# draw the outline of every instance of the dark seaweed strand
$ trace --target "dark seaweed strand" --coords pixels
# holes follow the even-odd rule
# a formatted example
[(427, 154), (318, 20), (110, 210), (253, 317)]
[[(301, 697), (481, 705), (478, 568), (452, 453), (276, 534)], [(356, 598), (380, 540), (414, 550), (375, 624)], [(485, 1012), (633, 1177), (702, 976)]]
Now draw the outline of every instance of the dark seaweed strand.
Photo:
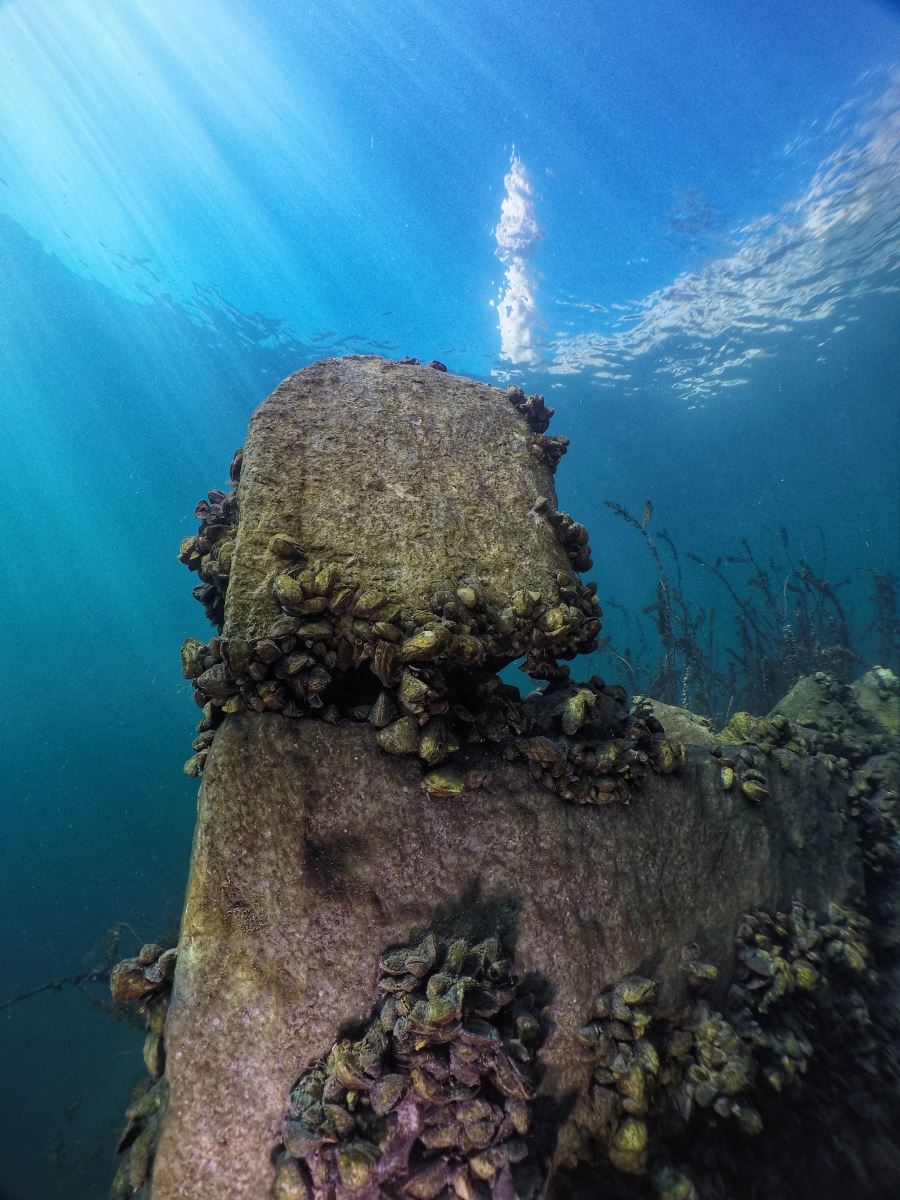
[(898, 581), (892, 572), (871, 569), (873, 592), (871, 597), (872, 619), (866, 629), (864, 636), (874, 633), (876, 638), (878, 662), (886, 666), (896, 666), (900, 655), (900, 616), (898, 616)]
[(663, 659), (662, 668), (654, 682), (661, 688), (663, 696), (670, 696), (673, 703), (677, 676), (677, 663), (675, 623), (670, 592), (670, 583), (663, 559), (644, 522), (640, 521), (623, 506), (612, 500), (607, 500), (603, 503), (618, 516), (637, 529), (643, 538), (652, 556), (658, 572), (656, 604), (648, 607), (657, 612), (657, 628), (663, 648)]
[[(741, 554), (721, 554), (711, 562), (689, 553), (686, 557), (717, 578), (727, 592), (734, 609), (734, 643), (716, 643), (720, 628), (715, 611), (692, 606), (681, 570), (681, 560), (673, 539), (663, 530), (650, 538), (644, 524), (620, 504), (608, 500), (606, 506), (644, 535), (658, 571), (655, 599), (641, 611), (652, 618), (663, 650), (648, 691), (665, 702), (698, 705), (711, 714), (741, 707), (764, 713), (803, 675), (822, 670), (848, 680), (860, 659), (851, 645), (851, 619), (838, 594), (848, 580), (833, 583), (816, 572), (809, 562), (793, 557), (788, 529), (768, 530), (774, 544), (772, 552), (762, 560), (745, 537), (740, 544)], [(879, 661), (895, 665), (900, 651), (900, 621), (897, 614), (898, 585), (892, 574), (873, 571), (873, 618), (863, 635), (877, 634)], [(667, 547), (673, 566), (667, 570), (656, 542)], [(641, 657), (628, 651), (626, 665), (633, 671)], [(747, 568), (744, 580), (732, 578), (729, 568)], [(820, 528), (822, 562), (828, 564), (824, 536)], [(625, 661), (607, 641), (604, 652)], [(636, 625), (645, 648), (645, 622)]]

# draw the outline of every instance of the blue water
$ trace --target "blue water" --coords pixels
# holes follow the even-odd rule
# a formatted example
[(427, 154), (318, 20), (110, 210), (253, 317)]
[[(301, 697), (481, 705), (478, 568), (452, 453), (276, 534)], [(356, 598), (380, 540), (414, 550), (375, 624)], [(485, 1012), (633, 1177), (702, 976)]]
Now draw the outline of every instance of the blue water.
[[(646, 499), (679, 548), (709, 558), (736, 550), (742, 536), (765, 553), (782, 525), (801, 554), (839, 581), (863, 664), (875, 659), (870, 570), (899, 570), (900, 17), (895, 6), (851, 0), (596, 3), (223, 0), (9, 0), (0, 3), (0, 442), (4, 455), (0, 593), (4, 653), (3, 832), (0, 842), (0, 1001), (75, 972), (108, 927), (126, 921), (145, 939), (162, 935), (181, 910), (197, 785), (180, 774), (197, 715), (177, 664), (183, 637), (208, 634), (175, 551), (202, 493), (222, 484), (253, 407), (290, 371), (323, 356), (356, 352), (441, 359), (454, 371), (544, 392), (572, 446), (558, 473), (561, 506), (589, 525), (607, 632), (621, 654), (654, 595), (656, 571), (637, 534), (602, 504), (610, 497), (639, 515)], [(111, 1149), (129, 1086), (141, 1075), (140, 1038), (66, 986), (0, 1010), (0, 1198), (103, 1196), (114, 1169)], [(690, 595), (728, 619), (716, 582), (693, 567)], [(613, 656), (586, 665), (629, 684)]]

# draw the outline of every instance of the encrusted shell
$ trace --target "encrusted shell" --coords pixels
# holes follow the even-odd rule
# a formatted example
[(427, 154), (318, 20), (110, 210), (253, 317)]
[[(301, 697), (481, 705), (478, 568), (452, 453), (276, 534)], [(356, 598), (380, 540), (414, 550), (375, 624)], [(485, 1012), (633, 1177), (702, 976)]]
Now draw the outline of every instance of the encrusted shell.
[(574, 736), (582, 726), (587, 715), (588, 708), (594, 706), (597, 700), (597, 695), (588, 688), (579, 688), (566, 702), (563, 710), (561, 723), (563, 732), (568, 736)]
[(378, 729), (382, 729), (392, 721), (397, 715), (397, 710), (388, 692), (382, 689), (368, 713), (368, 721)]
[(452, 798), (461, 794), (465, 788), (465, 778), (463, 773), (456, 768), (450, 766), (445, 768), (439, 768), (426, 774), (423, 779), (423, 785), (427, 793), (433, 798)]
[(268, 548), (271, 553), (278, 557), (297, 560), (305, 558), (305, 551), (297, 540), (283, 533), (273, 535), (269, 542)]
[(741, 789), (744, 795), (754, 803), (759, 804), (769, 795), (768, 790), (758, 781), (751, 779), (744, 779), (741, 783)]
[(204, 672), (204, 661), (207, 651), (205, 645), (196, 638), (190, 636), (183, 644), (181, 650), (182, 673), (185, 678), (190, 679), (196, 678)]
[(441, 718), (435, 718), (427, 723), (423, 729), (419, 740), (418, 751), (419, 757), (429, 766), (435, 766), (445, 759), (451, 750), (457, 748), (449, 737), (446, 724)]
[(674, 773), (684, 768), (687, 760), (686, 750), (684, 744), (675, 738), (665, 738), (660, 741), (656, 765), (659, 772), (663, 774)]
[(403, 717), (380, 729), (376, 737), (377, 743), (382, 750), (395, 755), (405, 755), (415, 753), (418, 747), (418, 725), (413, 717)]
[(404, 641), (401, 646), (401, 655), (406, 662), (414, 662), (431, 660), (439, 654), (441, 647), (441, 641), (436, 631), (428, 629), (422, 629)]

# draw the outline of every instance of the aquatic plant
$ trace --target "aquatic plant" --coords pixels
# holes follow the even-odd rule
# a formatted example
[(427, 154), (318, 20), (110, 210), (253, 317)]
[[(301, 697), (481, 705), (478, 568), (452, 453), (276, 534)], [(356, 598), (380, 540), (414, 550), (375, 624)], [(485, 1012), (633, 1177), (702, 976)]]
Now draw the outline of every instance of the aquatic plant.
[[(737, 553), (723, 553), (710, 560), (689, 552), (685, 556), (723, 589), (728, 599), (725, 614), (688, 594), (677, 544), (664, 529), (651, 536), (652, 505), (648, 500), (641, 520), (616, 501), (606, 500), (605, 505), (641, 534), (657, 572), (654, 600), (640, 611), (653, 622), (650, 630), (638, 619), (634, 625), (622, 605), (606, 600), (606, 605), (625, 614), (627, 646), (619, 652), (608, 634), (599, 647), (627, 671), (631, 686), (656, 698), (725, 720), (735, 709), (766, 713), (800, 677), (820, 671), (846, 681), (863, 661), (854, 647), (875, 631), (880, 661), (890, 663), (897, 658), (898, 631), (896, 582), (890, 573), (874, 571), (873, 619), (868, 628), (854, 633), (840, 594), (850, 579), (829, 580), (822, 532), (822, 564), (819, 568), (794, 553), (786, 527), (777, 531), (775, 549), (763, 556), (743, 537)], [(704, 589), (697, 585), (695, 594), (702, 597)]]
[(872, 620), (866, 630), (866, 634), (875, 634), (877, 645), (877, 661), (883, 665), (894, 666), (900, 658), (900, 609), (898, 609), (898, 585), (896, 577), (889, 571), (880, 571), (871, 568), (873, 588), (871, 603), (873, 615)]
[(128, 1200), (149, 1195), (150, 1179), (162, 1120), (167, 1106), (169, 1085), (164, 1076), (166, 1054), (165, 1039), (165, 1023), (171, 996), (177, 953), (174, 946), (166, 949), (159, 943), (144, 944), (136, 956), (117, 963), (110, 976), (110, 991), (115, 1004), (122, 1006), (137, 1002), (137, 1016), (146, 1029), (142, 1055), (147, 1075), (134, 1086), (126, 1112), (126, 1125), (118, 1140), (115, 1151), (121, 1158), (110, 1192), (110, 1200)]
[(81, 968), (77, 971), (50, 979), (43, 983), (15, 994), (0, 1003), (0, 1012), (8, 1011), (18, 1004), (47, 992), (58, 993), (66, 987), (72, 987), (93, 1006), (106, 1014), (133, 1024), (129, 1014), (92, 992), (86, 985), (101, 984), (108, 989), (112, 975), (121, 953), (123, 938), (130, 937), (139, 945), (141, 939), (127, 922), (117, 922), (110, 926), (96, 944), (83, 956)]

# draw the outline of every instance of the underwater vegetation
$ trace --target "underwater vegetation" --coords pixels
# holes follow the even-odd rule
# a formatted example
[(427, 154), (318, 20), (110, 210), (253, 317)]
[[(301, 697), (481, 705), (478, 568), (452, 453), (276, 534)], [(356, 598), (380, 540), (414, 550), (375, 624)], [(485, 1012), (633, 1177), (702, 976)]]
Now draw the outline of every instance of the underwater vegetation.
[[(72, 987), (91, 1005), (104, 1014), (123, 1021), (127, 1024), (141, 1027), (131, 1014), (122, 1010), (105, 998), (115, 966), (119, 962), (123, 941), (127, 937), (139, 941), (138, 936), (128, 923), (119, 921), (113, 924), (83, 957), (80, 970), (55, 978), (16, 994), (0, 1003), (0, 1013), (8, 1013), (14, 1006), (45, 992), (59, 992), (68, 986)], [(104, 988), (99, 994), (90, 988), (90, 984), (102, 984)]]
[[(866, 622), (857, 619), (840, 595), (851, 579), (831, 580), (824, 533), (819, 527), (820, 563), (814, 566), (794, 550), (788, 529), (780, 527), (763, 553), (741, 537), (737, 553), (719, 553), (711, 560), (689, 552), (683, 557), (702, 573), (689, 579), (676, 543), (664, 528), (651, 534), (652, 502), (646, 503), (640, 519), (614, 500), (605, 500), (605, 505), (640, 534), (658, 574), (653, 601), (638, 610), (606, 599), (605, 607), (623, 615), (627, 641), (619, 648), (609, 633), (601, 640), (600, 652), (609, 657), (631, 690), (725, 721), (733, 711), (768, 712), (800, 677), (822, 672), (846, 682), (866, 666), (867, 650), (879, 664), (896, 669), (900, 655), (900, 621), (896, 578), (891, 571), (871, 568), (872, 590)], [(710, 580), (722, 593), (724, 605), (718, 607), (704, 603)]]

